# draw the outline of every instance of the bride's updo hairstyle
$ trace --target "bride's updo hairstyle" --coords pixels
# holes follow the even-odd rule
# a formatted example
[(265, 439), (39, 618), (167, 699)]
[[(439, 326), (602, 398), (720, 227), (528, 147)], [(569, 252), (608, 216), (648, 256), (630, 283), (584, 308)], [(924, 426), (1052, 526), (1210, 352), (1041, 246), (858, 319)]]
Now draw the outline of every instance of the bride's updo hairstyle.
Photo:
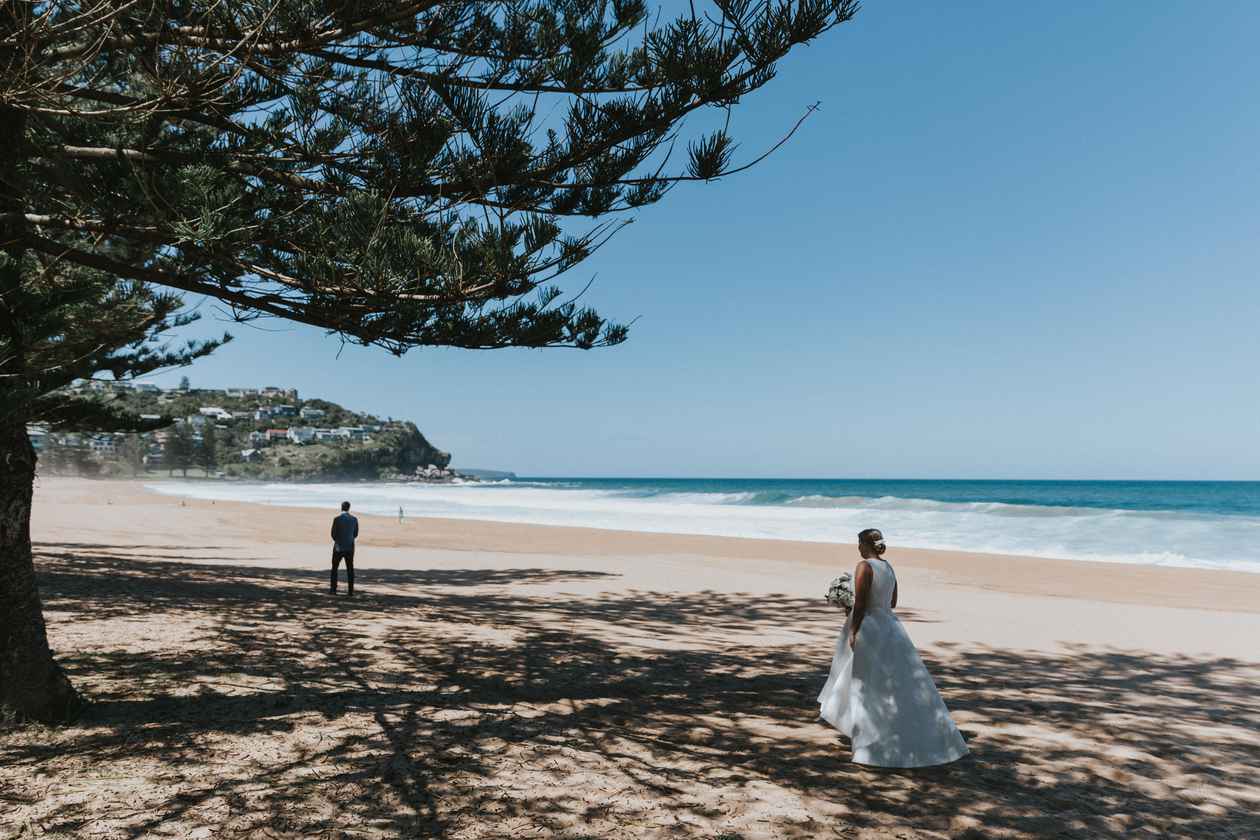
[(858, 535), (859, 546), (865, 548), (874, 555), (881, 557), (886, 551), (886, 545), (881, 531), (877, 529), (872, 528), (861, 531)]

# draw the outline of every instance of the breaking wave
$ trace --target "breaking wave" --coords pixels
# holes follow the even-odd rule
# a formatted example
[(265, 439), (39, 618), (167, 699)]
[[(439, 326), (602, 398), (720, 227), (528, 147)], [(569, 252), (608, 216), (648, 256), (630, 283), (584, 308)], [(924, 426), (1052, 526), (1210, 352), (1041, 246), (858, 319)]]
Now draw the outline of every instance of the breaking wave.
[[(1109, 483), (930, 482), (840, 482), (725, 480), (653, 480), (565, 479), (476, 482), (459, 485), (380, 483), (314, 484), (258, 484), (166, 481), (149, 485), (155, 492), (200, 498), (334, 509), (343, 498), (353, 500), (356, 511), (387, 516), (438, 517), (652, 532), (849, 543), (863, 527), (881, 527), (891, 545), (1040, 557), (1260, 571), (1260, 513), (1260, 485), (1242, 485), (1207, 490), (1192, 483), (1150, 483), (1150, 487), (1099, 487)], [(1023, 503), (1025, 496), (1063, 503)], [(919, 497), (929, 492), (946, 498)]]

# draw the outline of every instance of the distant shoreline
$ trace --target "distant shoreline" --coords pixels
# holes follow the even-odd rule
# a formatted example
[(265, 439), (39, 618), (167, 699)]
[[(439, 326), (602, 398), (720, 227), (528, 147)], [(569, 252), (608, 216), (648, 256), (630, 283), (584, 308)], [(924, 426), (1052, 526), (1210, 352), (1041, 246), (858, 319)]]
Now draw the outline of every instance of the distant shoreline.
[[(857, 558), (852, 545), (795, 540), (647, 532), (410, 515), (400, 524), (395, 515), (356, 511), (364, 522), (365, 557), (379, 549), (411, 560), (395, 560), (412, 567), (431, 552), (454, 552), (471, 560), (483, 552), (517, 555), (530, 565), (549, 557), (573, 557), (573, 562), (676, 563), (690, 575), (709, 575), (703, 569), (733, 562), (775, 577), (779, 566), (816, 569), (810, 580), (824, 581), (855, 566)], [(1052, 600), (1061, 603), (1090, 602), (1105, 613), (1104, 603), (1141, 606), (1155, 610), (1180, 609), (1260, 615), (1260, 577), (1249, 572), (897, 547), (894, 543), (889, 554), (900, 575), (929, 584), (942, 593), (970, 590)], [(89, 532), (100, 526), (83, 525), (83, 518), (100, 516), (107, 508), (127, 521), (148, 522), (156, 531), (173, 530), (166, 540), (211, 545), (218, 539), (213, 528), (227, 526), (233, 541), (245, 538), (265, 551), (267, 545), (314, 542), (320, 546), (307, 562), (321, 566), (329, 510), (224, 500), (201, 500), (154, 493), (135, 481), (51, 478), (38, 485), (32, 524), (36, 542), (54, 536), (72, 542), (77, 531)], [(1066, 616), (1055, 620), (1053, 632), (1069, 637), (1077, 631)], [(1173, 644), (1179, 631), (1170, 616), (1158, 624)], [(118, 491), (102, 500), (102, 484), (112, 484)], [(935, 609), (954, 611), (957, 607), (939, 603)], [(708, 585), (721, 585), (720, 573)]]
[[(559, 534), (594, 533), (637, 539), (674, 539), (796, 546), (809, 546), (831, 553), (846, 544), (842, 541), (811, 539), (793, 536), (750, 536), (596, 527), (579, 524), (562, 524), (527, 522), (467, 516), (445, 516), (421, 512), (413, 508), (405, 510), (405, 519), (410, 522), (440, 523), (444, 526), (464, 528), (473, 525), (494, 528), (519, 528), (530, 530), (555, 531)], [(326, 506), (315, 504), (291, 504), (268, 500), (242, 500), (221, 496), (215, 498), (165, 493), (157, 488), (146, 488), (147, 484), (182, 484), (184, 480), (180, 478), (162, 480), (114, 478), (86, 478), (50, 476), (39, 481), (65, 486), (82, 483), (89, 486), (114, 485), (127, 495), (134, 492), (190, 505), (238, 505), (251, 510), (261, 505), (269, 509), (305, 516)], [(1023, 569), (1042, 563), (1078, 565), (1088, 568), (1128, 569), (1195, 574), (1218, 572), (1229, 577), (1240, 576), (1239, 582), (1251, 586), (1257, 579), (1257, 571), (1249, 568), (1233, 569), (1213, 569), (1199, 566), (1056, 557), (1006, 552), (968, 551), (965, 556), (993, 558), (1007, 563), (1016, 562)], [(223, 488), (259, 487), (280, 484), (276, 482), (208, 479), (188, 479), (189, 484)], [(325, 482), (291, 483), (301, 487), (346, 485), (361, 488), (373, 486), (400, 488), (423, 486), (404, 482), (361, 481), (329, 483)], [(898, 547), (899, 552), (917, 555), (959, 555), (959, 551), (952, 549)], [(395, 520), (397, 507), (373, 512), (358, 504), (355, 513), (372, 519)], [(1254, 599), (1260, 611), (1260, 591), (1256, 591)], [(437, 488), (445, 485), (426, 485)], [(531, 480), (523, 476), (520, 481)]]
[(359, 511), (393, 517), (401, 507), (408, 516), (639, 532), (845, 544), (863, 527), (881, 526), (895, 546), (1133, 565), (1218, 569), (1260, 573), (1260, 556), (1253, 536), (1260, 527), (1260, 486), (1199, 483), (1192, 485), (1146, 484), (978, 483), (966, 481), (898, 482), (881, 481), (638, 479), (518, 479), (465, 482), (318, 481), (310, 482), (152, 482), (155, 492), (198, 498), (297, 507), (328, 507), (351, 495)]

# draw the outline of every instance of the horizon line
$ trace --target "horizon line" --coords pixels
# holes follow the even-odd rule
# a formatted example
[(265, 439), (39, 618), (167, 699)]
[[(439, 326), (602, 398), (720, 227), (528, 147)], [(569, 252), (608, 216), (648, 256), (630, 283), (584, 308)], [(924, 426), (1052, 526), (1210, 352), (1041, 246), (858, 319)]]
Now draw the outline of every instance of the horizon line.
[(980, 482), (1131, 483), (1260, 483), (1260, 478), (1248, 479), (1129, 478), (982, 478), (878, 477), (856, 477), (762, 476), (741, 476), (735, 475), (717, 476), (617, 475), (612, 474), (598, 475), (524, 474), (508, 469), (494, 469), (475, 467), (462, 467), (468, 470), (511, 473), (521, 479), (611, 480), (616, 479), (649, 480), (732, 481), (922, 481)]

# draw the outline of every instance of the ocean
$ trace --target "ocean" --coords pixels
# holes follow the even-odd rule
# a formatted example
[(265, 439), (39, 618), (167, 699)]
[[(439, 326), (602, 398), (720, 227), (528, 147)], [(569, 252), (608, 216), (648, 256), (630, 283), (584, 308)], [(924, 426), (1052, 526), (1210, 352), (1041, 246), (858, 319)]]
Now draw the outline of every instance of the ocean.
[(342, 499), (351, 499), (356, 512), (396, 516), (401, 505), (407, 517), (438, 517), (642, 531), (852, 543), (861, 528), (880, 527), (893, 552), (898, 547), (933, 548), (1096, 561), (1229, 569), (1260, 573), (1260, 482), (1059, 481), (524, 478), (512, 480), (445, 485), (391, 483), (265, 484), (165, 481), (148, 485), (157, 492), (198, 498), (335, 509)]

